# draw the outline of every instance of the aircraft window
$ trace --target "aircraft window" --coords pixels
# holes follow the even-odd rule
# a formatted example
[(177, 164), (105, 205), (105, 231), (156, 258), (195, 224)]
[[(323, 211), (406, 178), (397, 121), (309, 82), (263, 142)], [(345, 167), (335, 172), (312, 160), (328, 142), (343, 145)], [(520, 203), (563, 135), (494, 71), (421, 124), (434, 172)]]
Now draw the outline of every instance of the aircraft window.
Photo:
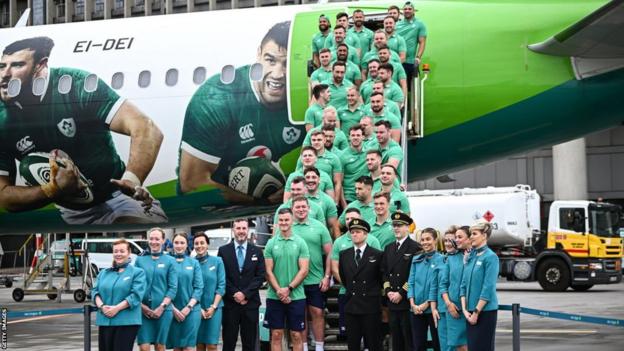
[(9, 97), (15, 97), (20, 94), (21, 86), (21, 80), (17, 78), (11, 79), (8, 84), (7, 93)]
[(256, 63), (251, 66), (250, 73), (250, 77), (252, 81), (258, 81), (262, 80), (263, 73), (263, 69), (262, 64), (258, 63)]
[(222, 69), (220, 78), (223, 84), (229, 84), (233, 82), (235, 78), (235, 70), (234, 66), (230, 65), (225, 65)]
[(97, 89), (98, 79), (96, 74), (90, 74), (85, 78), (84, 85), (84, 90), (89, 93), (93, 92)]
[(139, 73), (139, 77), (138, 82), (139, 87), (144, 88), (148, 87), (150, 85), (151, 77), (151, 72), (146, 70)]
[(33, 80), (32, 91), (33, 89), (33, 95), (38, 96), (42, 96), (45, 90), (46, 84), (46, 78), (42, 77), (38, 77)]
[(118, 72), (114, 74), (113, 74), (111, 82), (112, 87), (117, 90), (122, 88), (124, 83), (124, 76), (122, 72)]
[(173, 86), (177, 84), (178, 78), (178, 70), (176, 69), (169, 69), (166, 73), (165, 82), (167, 86)]
[(60, 77), (58, 85), (58, 89), (59, 93), (63, 94), (67, 94), (70, 92), (72, 84), (72, 77), (69, 75), (64, 75)]
[(193, 82), (198, 85), (203, 83), (205, 81), (206, 77), (206, 71), (205, 67), (198, 67), (194, 70), (193, 75)]

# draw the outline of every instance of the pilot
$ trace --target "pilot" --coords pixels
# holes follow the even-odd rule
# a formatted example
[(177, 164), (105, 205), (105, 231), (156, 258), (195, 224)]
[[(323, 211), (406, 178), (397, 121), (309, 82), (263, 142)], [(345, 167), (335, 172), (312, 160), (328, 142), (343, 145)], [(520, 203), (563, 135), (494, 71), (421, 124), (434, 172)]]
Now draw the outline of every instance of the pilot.
[[(0, 209), (17, 212), (37, 209), (56, 202), (65, 223), (72, 224), (159, 223), (168, 221), (159, 204), (142, 185), (154, 165), (163, 137), (158, 127), (131, 102), (121, 97), (101, 80), (95, 79), (95, 90), (89, 92), (85, 88), (91, 74), (74, 68), (47, 66), (54, 43), (49, 37), (34, 37), (16, 41), (4, 48), (0, 62), (0, 171)], [(35, 152), (50, 152), (51, 174), (48, 183), (41, 186), (16, 186), (16, 162)], [(129, 162), (125, 166), (112, 142), (112, 132), (130, 136)], [(71, 87), (67, 94), (59, 92), (63, 77), (71, 77)], [(9, 85), (18, 80), (21, 84), (17, 95), (10, 93)], [(37, 82), (43, 80), (45, 85), (40, 94), (35, 95)], [(67, 165), (59, 168), (57, 162)], [(52, 152), (55, 148), (63, 151)]]
[(401, 212), (394, 212), (391, 217), (395, 241), (385, 246), (382, 268), (384, 281), (384, 292), (387, 299), (387, 303), (389, 315), (389, 324), (392, 337), (392, 349), (396, 351), (408, 351), (412, 350), (412, 341), (410, 315), (410, 305), (407, 296), (408, 285), (407, 282), (409, 276), (411, 263), (413, 257), (422, 251), (421, 245), (409, 238), (409, 226), (414, 222), (408, 214)]
[[(207, 80), (193, 95), (186, 110), (180, 148), (179, 173), (179, 191), (184, 194), (204, 185), (213, 185), (220, 189), (225, 199), (232, 202), (245, 203), (254, 202), (251, 197), (227, 187), (229, 172), (238, 161), (257, 154), (259, 148), (263, 148), (263, 156), (274, 161), (301, 145), (303, 126), (292, 124), (289, 119), (286, 95), (286, 69), (288, 53), (287, 49), (290, 26), (290, 21), (275, 24), (264, 37), (257, 52), (257, 62), (262, 68), (261, 80), (255, 80), (252, 76), (252, 64), (236, 68), (234, 80), (228, 84), (221, 81), (221, 74), (217, 74)], [(270, 202), (277, 203), (282, 201), (283, 191), (277, 191), (267, 198)]]
[(353, 246), (341, 252), (339, 258), (339, 275), (346, 291), (345, 320), (348, 346), (348, 350), (353, 351), (360, 350), (360, 345), (362, 338), (370, 351), (377, 351), (382, 349), (381, 342), (380, 323), (382, 280), (381, 268), (383, 252), (366, 244), (370, 226), (364, 219), (351, 219), (349, 226)]

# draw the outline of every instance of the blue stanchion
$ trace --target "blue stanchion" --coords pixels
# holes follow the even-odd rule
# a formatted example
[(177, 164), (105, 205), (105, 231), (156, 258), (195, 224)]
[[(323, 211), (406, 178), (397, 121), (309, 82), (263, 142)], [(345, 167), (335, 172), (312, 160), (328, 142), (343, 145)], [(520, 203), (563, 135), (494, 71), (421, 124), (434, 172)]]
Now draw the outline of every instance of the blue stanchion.
[(70, 308), (68, 309), (57, 309), (49, 310), (27, 311), (9, 311), (7, 314), (7, 318), (13, 318), (32, 317), (45, 316), (65, 314), (84, 314), (84, 308)]
[[(541, 310), (530, 308), (524, 307), (520, 307), (520, 313), (550, 318), (580, 322), (620, 327), (624, 327), (624, 320), (620, 319), (599, 317), (591, 316), (587, 316), (558, 312)], [(499, 305), (499, 310), (512, 310), (512, 305)]]

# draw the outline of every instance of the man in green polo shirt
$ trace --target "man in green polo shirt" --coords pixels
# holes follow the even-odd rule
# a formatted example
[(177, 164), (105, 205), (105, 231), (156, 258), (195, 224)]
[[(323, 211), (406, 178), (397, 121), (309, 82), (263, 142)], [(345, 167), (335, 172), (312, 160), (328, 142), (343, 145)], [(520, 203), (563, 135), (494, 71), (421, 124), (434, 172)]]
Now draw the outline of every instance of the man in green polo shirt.
[(323, 121), (321, 126), (317, 126), (312, 129), (307, 133), (302, 145), (307, 146), (311, 145), (311, 136), (312, 132), (319, 130), (323, 131), (326, 127), (334, 130), (335, 134), (334, 139), (332, 143), (335, 148), (339, 150), (343, 150), (348, 147), (348, 140), (345, 134), (341, 129), (337, 127), (338, 121), (336, 108), (332, 106), (327, 106), (323, 111)]
[[(311, 145), (317, 152), (317, 157), (316, 168), (329, 174), (332, 178), (334, 186), (334, 192), (336, 195), (337, 200), (340, 193), (341, 195), (342, 189), (343, 169), (339, 159), (334, 153), (325, 149), (325, 137), (322, 130), (311, 132)], [(296, 168), (298, 169), (302, 169), (302, 163), (299, 159)]]
[(345, 79), (349, 81), (358, 87), (359, 87), (362, 81), (362, 74), (360, 70), (359, 66), (349, 60), (348, 61), (349, 51), (348, 45), (342, 43), (337, 46), (336, 53), (336, 61), (341, 61), (345, 62), (346, 67), (345, 74)]
[(341, 130), (346, 134), (348, 134), (352, 126), (358, 124), (364, 115), (364, 111), (362, 107), (359, 93), (356, 87), (350, 87), (347, 91), (347, 105), (339, 110), (338, 111), (338, 117), (340, 121)]
[(337, 59), (337, 51), (338, 45), (343, 44), (348, 45), (348, 55), (347, 60), (352, 62), (357, 65), (361, 64), (360, 63), (358, 52), (358, 48), (352, 45), (349, 45), (345, 39), (346, 35), (346, 28), (340, 25), (336, 25), (333, 32), (333, 37), (327, 39), (325, 47), (331, 50), (333, 60)]
[(306, 133), (313, 128), (322, 125), (323, 112), (324, 108), (326, 108), (331, 97), (331, 93), (328, 85), (322, 83), (315, 85), (312, 89), (312, 94), (314, 98), (315, 102), (310, 105), (306, 110), (304, 120)]
[[(339, 272), (339, 257), (341, 252), (353, 246), (350, 230), (346, 230), (344, 234), (343, 234), (334, 241), (331, 254), (331, 268), (334, 280), (337, 284), (341, 284)], [(347, 301), (345, 288), (342, 285), (339, 290), (338, 300), (339, 310), (339, 334), (343, 339), (346, 335), (346, 330), (344, 318), (344, 309)], [(350, 208), (345, 211), (346, 228), (349, 224), (354, 219), (361, 219), (360, 211), (356, 208)], [(367, 244), (376, 249), (381, 250), (381, 246), (377, 238), (369, 234), (366, 240)]]
[[(212, 185), (220, 189), (226, 200), (238, 203), (258, 203), (251, 196), (235, 191), (227, 185), (231, 169), (241, 160), (254, 155), (260, 146), (266, 149), (263, 155), (270, 155), (271, 161), (278, 162), (280, 158), (299, 146), (302, 139), (303, 125), (291, 123), (286, 102), (286, 71), (288, 54), (287, 50), (290, 22), (283, 22), (274, 25), (264, 37), (257, 52), (257, 61), (263, 68), (263, 79), (256, 81), (251, 79), (250, 71), (251, 65), (237, 68), (234, 81), (228, 84), (222, 83), (220, 74), (215, 75), (207, 80), (195, 93), (191, 99), (187, 108), (182, 132), (179, 171), (179, 190), (184, 193), (192, 191), (203, 185)], [(270, 202), (281, 203), (283, 196), (282, 188), (267, 197)]]
[(373, 199), (376, 218), (374, 222), (372, 222), (370, 235), (374, 236), (379, 240), (382, 250), (389, 244), (394, 242), (395, 238), (389, 211), (390, 197), (388, 193), (382, 191), (374, 194)]
[(402, 107), (405, 100), (405, 96), (402, 91), (400, 85), (393, 81), (392, 78), (394, 70), (393, 66), (389, 63), (384, 63), (379, 66), (378, 72), (379, 72), (379, 80), (383, 83), (384, 93), (384, 97), (386, 100), (395, 102), (400, 109)]
[(361, 96), (364, 103), (368, 103), (371, 95), (373, 91), (373, 85), (376, 80), (377, 82), (378, 74), (378, 70), (380, 63), (378, 59), (374, 58), (369, 61), (367, 66), (368, 78), (361, 84), (359, 92)]
[[(364, 76), (368, 76), (367, 66), (370, 61), (374, 59), (379, 60), (378, 49), (382, 47), (387, 47), (387, 35), (383, 29), (379, 29), (374, 33), (373, 40), (373, 44), (370, 51), (363, 57), (360, 63), (361, 68)], [(390, 61), (399, 64), (401, 63), (399, 55), (394, 51), (390, 50)]]
[(325, 47), (325, 41), (331, 32), (331, 24), (329, 19), (324, 15), (320, 15), (318, 23), (319, 32), (314, 35), (312, 40), (312, 44), (313, 60), (314, 67), (320, 67), (319, 56), (320, 50)]
[[(281, 205), (277, 209), (274, 216), (273, 223), (277, 223), (279, 210), (283, 208), (292, 208), (292, 202), (293, 198), (300, 196), (304, 196), (306, 192), (305, 180), (303, 176), (299, 176), (294, 178), (291, 184), (291, 197), (287, 200)], [(319, 206), (315, 203), (310, 203), (309, 208), (309, 214), (311, 218), (316, 220), (322, 223), (326, 223), (324, 210)], [(277, 228), (278, 227), (274, 227), (274, 233)]]
[(390, 130), (390, 125), (388, 121), (379, 121), (375, 123), (375, 131), (379, 149), (382, 155), (382, 164), (390, 164), (396, 168), (400, 172), (404, 155), (403, 150), (399, 144), (391, 138)]
[(364, 133), (363, 138), (363, 149), (366, 151), (375, 149), (376, 151), (379, 147), (374, 129), (374, 125), (373, 118), (369, 115), (364, 115), (360, 121), (360, 125)]
[(386, 63), (391, 64), (393, 68), (392, 80), (400, 85), (402, 91), (405, 96), (407, 95), (407, 77), (403, 68), (401, 64), (390, 60), (390, 51), (389, 47), (381, 47), (378, 51), (378, 56), (381, 64), (380, 66)]
[(356, 200), (355, 191), (355, 180), (360, 178), (360, 177), (368, 174), (366, 166), (366, 153), (362, 150), (363, 131), (360, 125), (358, 124), (352, 126), (349, 133), (349, 138), (350, 142), (349, 147), (342, 152), (339, 157), (343, 166), (343, 172), (344, 176), (343, 181), (343, 193), (344, 195), (341, 202), (343, 209), (349, 203)]
[[(287, 201), (291, 196), (291, 184), (294, 178), (301, 176), (302, 178), (304, 175), (303, 170), (308, 167), (315, 167), (317, 160), (317, 151), (311, 146), (303, 146), (301, 150), (301, 155), (300, 159), (303, 167), (297, 169), (289, 175), (285, 185), (284, 201)], [(331, 198), (335, 198), (333, 181), (330, 175), (323, 171), (320, 171), (320, 182), (319, 189), (331, 197)]]
[(381, 168), (381, 189), (378, 190), (390, 194), (390, 206), (389, 211), (392, 213), (399, 211), (409, 214), (411, 214), (409, 201), (405, 195), (396, 184), (398, 176), (397, 170), (392, 164), (384, 164)]
[(360, 57), (360, 52), (361, 44), (358, 36), (348, 32), (347, 31), (349, 27), (348, 14), (344, 12), (341, 12), (336, 15), (336, 27), (341, 27), (345, 30), (344, 37), (342, 40), (335, 38), (335, 31), (330, 33), (327, 38), (325, 42), (325, 47), (330, 48), (334, 48), (336, 43), (345, 42), (350, 46), (356, 49), (355, 53), (357, 57)]
[(309, 167), (304, 170), (304, 175), (306, 182), (306, 186), (307, 192), (305, 196), (309, 199), (311, 203), (315, 203), (320, 206), (324, 212), (327, 224), (327, 225), (334, 239), (340, 235), (340, 227), (337, 218), (337, 213), (336, 202), (326, 194), (319, 191), (318, 187), (319, 185), (319, 170), (314, 167)]
[(390, 132), (391, 136), (394, 141), (399, 142), (401, 137), (401, 122), (399, 117), (386, 111), (384, 107), (384, 95), (378, 92), (374, 92), (371, 96), (370, 103), (370, 108), (372, 112), (371, 116), (375, 124), (381, 121), (386, 121), (390, 124), (391, 128)]
[(412, 3), (408, 1), (403, 5), (403, 19), (397, 22), (395, 30), (398, 34), (404, 38), (406, 43), (406, 59), (403, 65), (407, 75), (408, 81), (411, 81), (414, 75), (419, 73), (417, 67), (419, 66), (426, 46), (427, 30), (425, 24), (415, 17), (415, 9)]
[(320, 63), (321, 66), (312, 73), (310, 77), (310, 87), (312, 88), (316, 85), (331, 78), (332, 74), (332, 65), (331, 59), (332, 55), (330, 49), (324, 48), (319, 51)]
[[(309, 217), (309, 205), (314, 204), (303, 196), (298, 196), (293, 198), (292, 205), (294, 219), (294, 223), (292, 227), (293, 234), (302, 238), (307, 244), (310, 255), (309, 271), (303, 283), (306, 298), (307, 312), (311, 319), (311, 324), (316, 346), (316, 350), (323, 351), (325, 320), (324, 316), (325, 300), (324, 293), (330, 288), (331, 272), (331, 261), (332, 239), (327, 229), (324, 224)], [(310, 329), (307, 324), (304, 333), (304, 349), (307, 349), (307, 331)], [(323, 255), (326, 255), (325, 265), (323, 262)]]
[[(49, 67), (48, 62), (55, 43), (49, 37), (41, 36), (14, 41), (4, 48), (0, 62), (0, 211), (19, 212), (34, 210), (53, 204), (57, 207), (64, 222), (71, 225), (137, 224), (162, 223), (168, 220), (160, 205), (143, 186), (156, 160), (163, 136), (158, 127), (132, 103), (119, 95), (104, 82), (88, 72), (73, 68)], [(45, 154), (49, 157), (50, 171), (40, 184), (18, 185), (16, 162), (33, 153)], [(129, 136), (129, 160), (127, 166), (118, 153), (113, 140), (113, 133)], [(63, 81), (67, 82), (66, 77), (70, 80), (68, 92), (60, 92)], [(17, 94), (11, 92), (10, 85), (16, 82), (21, 83)], [(87, 88), (90, 78), (94, 78), (92, 90)], [(4, 219), (9, 228), (11, 219)]]
[(391, 16), (386, 16), (383, 21), (384, 29), (387, 35), (387, 44), (390, 49), (398, 53), (400, 58), (401, 63), (405, 62), (407, 49), (405, 39), (396, 33), (395, 30), (396, 20)]
[(267, 281), (269, 286), (267, 293), (265, 318), (263, 325), (271, 330), (271, 349), (281, 351), (285, 326), (284, 322), (287, 318), (293, 350), (301, 351), (303, 347), (303, 341), (302, 332), (305, 327), (305, 294), (303, 282), (308, 273), (310, 253), (306, 243), (302, 238), (292, 234), (293, 215), (291, 208), (283, 208), (278, 213), (278, 223), (279, 233), (269, 240), (264, 251)]
[(347, 105), (346, 96), (347, 88), (354, 84), (349, 81), (344, 79), (345, 74), (346, 70), (346, 64), (342, 61), (336, 61), (332, 66), (332, 79), (321, 83), (329, 85), (330, 94), (330, 98), (328, 104), (335, 107), (337, 110)]
[(365, 17), (364, 12), (360, 9), (356, 9), (353, 13), (353, 20), (354, 26), (348, 30), (347, 35), (351, 34), (356, 36), (359, 38), (360, 48), (360, 57), (363, 57), (370, 49), (372, 43), (373, 33), (370, 29), (366, 28), (363, 24), (364, 24)]
[[(372, 192), (373, 180), (368, 176), (362, 176), (355, 180), (355, 184), (356, 200), (348, 204), (345, 210), (349, 208), (356, 208), (360, 210), (361, 215), (364, 220), (371, 223), (374, 221), (375, 217), (372, 198)], [(345, 211), (339, 218), (340, 225), (345, 225)]]
[(393, 101), (386, 98), (384, 91), (384, 84), (380, 79), (372, 84), (372, 91), (369, 96), (368, 103), (363, 106), (365, 114), (369, 115), (373, 114), (371, 107), (370, 100), (370, 96), (374, 93), (379, 93), (384, 94), (384, 102), (383, 107), (384, 111), (388, 112), (398, 117), (401, 122), (401, 112), (398, 105)]

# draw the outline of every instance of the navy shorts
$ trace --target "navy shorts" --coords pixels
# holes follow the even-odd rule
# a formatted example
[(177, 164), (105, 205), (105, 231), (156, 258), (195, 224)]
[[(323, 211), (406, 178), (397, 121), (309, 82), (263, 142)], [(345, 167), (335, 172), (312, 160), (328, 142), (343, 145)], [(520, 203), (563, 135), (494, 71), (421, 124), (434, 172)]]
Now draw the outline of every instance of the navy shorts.
[(300, 331), (304, 330), (305, 324), (305, 309), (306, 303), (305, 299), (291, 301), (289, 304), (285, 304), (278, 300), (272, 299), (266, 299), (266, 311), (263, 326), (269, 329), (285, 329), (285, 320), (287, 320), (289, 330), (294, 331)]
[(324, 310), (325, 306), (325, 293), (321, 292), (320, 288), (318, 284), (313, 284), (309, 285), (304, 285), (304, 290), (306, 298), (306, 305), (316, 307)]

